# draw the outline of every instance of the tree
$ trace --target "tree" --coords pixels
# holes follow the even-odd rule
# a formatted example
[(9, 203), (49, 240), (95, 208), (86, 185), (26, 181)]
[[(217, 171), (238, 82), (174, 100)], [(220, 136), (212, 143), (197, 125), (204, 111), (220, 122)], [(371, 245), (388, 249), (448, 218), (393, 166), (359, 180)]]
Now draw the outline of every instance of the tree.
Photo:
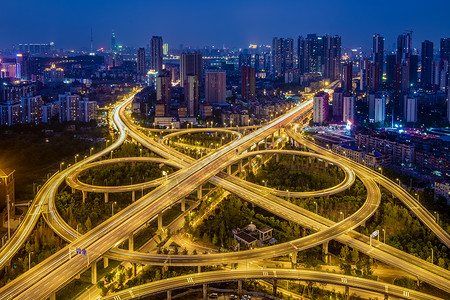
[(85, 223), (86, 230), (89, 231), (92, 229), (92, 223), (90, 217), (88, 217)]
[(359, 261), (359, 253), (357, 249), (355, 248), (354, 247), (351, 253), (351, 257), (353, 264), (355, 264), (356, 265)]

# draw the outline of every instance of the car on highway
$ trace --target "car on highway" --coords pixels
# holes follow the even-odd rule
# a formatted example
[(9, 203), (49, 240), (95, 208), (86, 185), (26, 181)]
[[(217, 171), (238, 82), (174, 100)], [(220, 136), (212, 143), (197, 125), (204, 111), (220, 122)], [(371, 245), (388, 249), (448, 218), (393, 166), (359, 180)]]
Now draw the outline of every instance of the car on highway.
[(216, 293), (211, 293), (209, 296), (210, 299), (214, 299), (218, 298), (218, 294)]

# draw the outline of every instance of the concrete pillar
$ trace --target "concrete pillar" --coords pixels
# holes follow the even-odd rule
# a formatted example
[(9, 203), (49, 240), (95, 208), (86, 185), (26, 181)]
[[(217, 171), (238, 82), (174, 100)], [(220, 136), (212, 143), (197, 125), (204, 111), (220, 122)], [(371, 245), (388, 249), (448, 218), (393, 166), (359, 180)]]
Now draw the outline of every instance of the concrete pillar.
[(278, 131), (278, 137), (282, 136), (281, 135), (281, 128), (279, 128)]
[(274, 143), (274, 134), (272, 134), (272, 143)]
[(103, 268), (106, 269), (109, 265), (109, 259), (107, 257), (103, 257)]
[(86, 191), (82, 191), (82, 193), (83, 205), (85, 203), (87, 195), (87, 192)]
[(242, 160), (240, 160), (239, 163), (239, 172), (242, 172)]
[(184, 212), (185, 212), (185, 201), (187, 200), (183, 197), (181, 200), (181, 211)]
[(242, 280), (238, 280), (238, 295), (241, 295), (242, 293)]
[(199, 264), (198, 269), (198, 273), (201, 273), (201, 266)]
[(295, 155), (292, 155), (292, 162), (295, 162)]
[(98, 284), (97, 283), (97, 263), (95, 262), (94, 261), (91, 265), (91, 283), (94, 285)]
[(294, 265), (295, 266), (297, 262), (297, 256), (298, 252), (295, 252), (291, 253), (291, 261)]
[(264, 165), (265, 161), (265, 156), (263, 153), (261, 156), (261, 164)]
[(228, 175), (231, 175), (231, 171), (232, 173), (231, 169), (231, 165), (228, 165), (227, 169)]
[(309, 163), (311, 166), (312, 162), (312, 159), (309, 155), (308, 159), (309, 157)]
[(172, 298), (172, 292), (173, 291), (169, 290), (167, 292), (167, 300), (171, 300)]
[(276, 161), (278, 164), (279, 160), (279, 154), (276, 154)]
[(384, 295), (384, 300), (388, 300), (389, 299), (389, 295), (387, 294)]
[(132, 269), (134, 278), (135, 277), (137, 273), (137, 264), (136, 263), (132, 263)]
[(264, 149), (267, 149), (267, 137), (265, 137), (264, 140)]
[(75, 189), (73, 188), (71, 188), (72, 195), (73, 194), (75, 193)]
[(323, 246), (323, 252), (322, 250), (323, 255), (323, 259), (326, 264), (328, 264), (328, 246), (329, 242), (328, 241), (324, 243)]
[(159, 214), (158, 215), (158, 230), (162, 230), (163, 226), (162, 217), (162, 213), (161, 213)]
[(276, 298), (277, 292), (277, 280), (274, 280), (273, 287), (273, 296), (275, 296)]
[(345, 297), (343, 298), (348, 299), (349, 299), (349, 286), (345, 286)]
[(253, 169), (252, 168), (252, 163), (251, 165), (252, 158), (250, 157), (248, 157), (248, 162), (249, 170)]
[(329, 167), (328, 166), (328, 162), (326, 160), (325, 162), (325, 168)]
[(108, 193), (106, 192), (104, 193), (105, 197), (105, 203), (108, 203)]
[(134, 237), (132, 232), (129, 237), (129, 241), (128, 245), (129, 247), (128, 246), (129, 251), (134, 251)]
[(201, 200), (202, 198), (202, 185), (200, 185), (197, 190), (197, 196), (198, 200)]
[(207, 288), (207, 284), (203, 284), (203, 299), (207, 300), (208, 299)]
[(56, 292), (54, 291), (53, 293), (52, 291), (49, 297), (50, 300), (56, 300)]
[(132, 191), (132, 202), (135, 202), (135, 191)]

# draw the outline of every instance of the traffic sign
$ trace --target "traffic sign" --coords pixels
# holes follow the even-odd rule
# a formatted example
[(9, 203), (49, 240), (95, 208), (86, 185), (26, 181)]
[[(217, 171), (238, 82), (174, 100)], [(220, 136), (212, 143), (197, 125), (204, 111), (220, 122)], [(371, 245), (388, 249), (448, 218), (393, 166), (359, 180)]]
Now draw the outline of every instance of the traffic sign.
[(378, 236), (379, 232), (379, 230), (375, 230), (371, 235), (372, 238), (376, 238), (374, 237)]

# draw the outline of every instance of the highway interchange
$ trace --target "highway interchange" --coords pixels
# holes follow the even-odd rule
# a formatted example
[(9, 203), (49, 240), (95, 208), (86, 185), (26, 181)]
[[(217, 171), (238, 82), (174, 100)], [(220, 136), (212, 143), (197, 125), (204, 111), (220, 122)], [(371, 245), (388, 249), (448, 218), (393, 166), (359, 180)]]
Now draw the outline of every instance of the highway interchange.
[[(123, 111), (134, 97), (130, 96), (112, 111), (112, 118), (119, 135), (115, 143), (106, 149), (53, 176), (41, 189), (30, 208), (25, 220), (13, 236), (11, 241), (1, 251), (0, 266), (4, 266), (26, 239), (39, 218), (41, 212), (56, 232), (69, 241), (70, 245), (1, 289), (0, 294), (1, 298), (40, 298), (49, 296), (50, 292), (56, 290), (89, 265), (85, 257), (68, 254), (76, 247), (87, 249), (91, 263), (103, 256), (129, 261), (160, 265), (169, 258), (162, 255), (152, 255), (113, 248), (158, 213), (190, 193), (203, 183), (209, 181), (286, 219), (294, 221), (312, 229), (315, 233), (292, 242), (250, 251), (226, 254), (170, 257), (170, 265), (200, 265), (225, 264), (235, 261), (254, 259), (269, 258), (308, 248), (335, 239), (385, 262), (398, 267), (449, 292), (449, 272), (377, 241), (372, 248), (367, 243), (367, 238), (351, 230), (371, 216), (379, 205), (380, 193), (375, 181), (385, 186), (404, 202), (406, 206), (448, 246), (449, 236), (434, 220), (432, 216), (406, 191), (380, 174), (329, 152), (302, 138), (293, 130), (285, 130), (291, 138), (317, 153), (284, 153), (291, 155), (313, 155), (340, 165), (347, 177), (337, 188), (317, 192), (326, 195), (348, 188), (354, 181), (354, 173), (363, 181), (368, 192), (367, 200), (358, 212), (338, 223), (327, 220), (277, 197), (286, 196), (285, 192), (268, 189), (247, 182), (221, 171), (245, 158), (256, 155), (269, 154), (269, 151), (243, 153), (252, 146), (309, 111), (312, 101), (306, 101), (283, 116), (243, 137), (237, 133), (237, 139), (197, 161), (172, 149), (164, 144), (168, 136), (158, 143), (140, 132), (128, 119)], [(89, 168), (103, 163), (113, 163), (120, 160), (93, 162), (121, 145), (128, 135), (146, 147), (165, 158), (157, 161), (181, 168), (167, 179), (121, 187), (95, 187), (77, 181), (77, 175)], [(72, 188), (92, 192), (112, 192), (133, 191), (149, 187), (157, 188), (88, 233), (80, 237), (58, 215), (54, 206), (54, 200), (57, 187), (65, 180)], [(309, 197), (313, 195), (306, 195), (290, 193), (292, 197)], [(184, 131), (174, 131), (170, 136), (180, 135)], [(191, 129), (192, 133), (209, 130)], [(316, 274), (317, 281), (324, 275)], [(425, 299), (418, 296), (414, 299)]]

